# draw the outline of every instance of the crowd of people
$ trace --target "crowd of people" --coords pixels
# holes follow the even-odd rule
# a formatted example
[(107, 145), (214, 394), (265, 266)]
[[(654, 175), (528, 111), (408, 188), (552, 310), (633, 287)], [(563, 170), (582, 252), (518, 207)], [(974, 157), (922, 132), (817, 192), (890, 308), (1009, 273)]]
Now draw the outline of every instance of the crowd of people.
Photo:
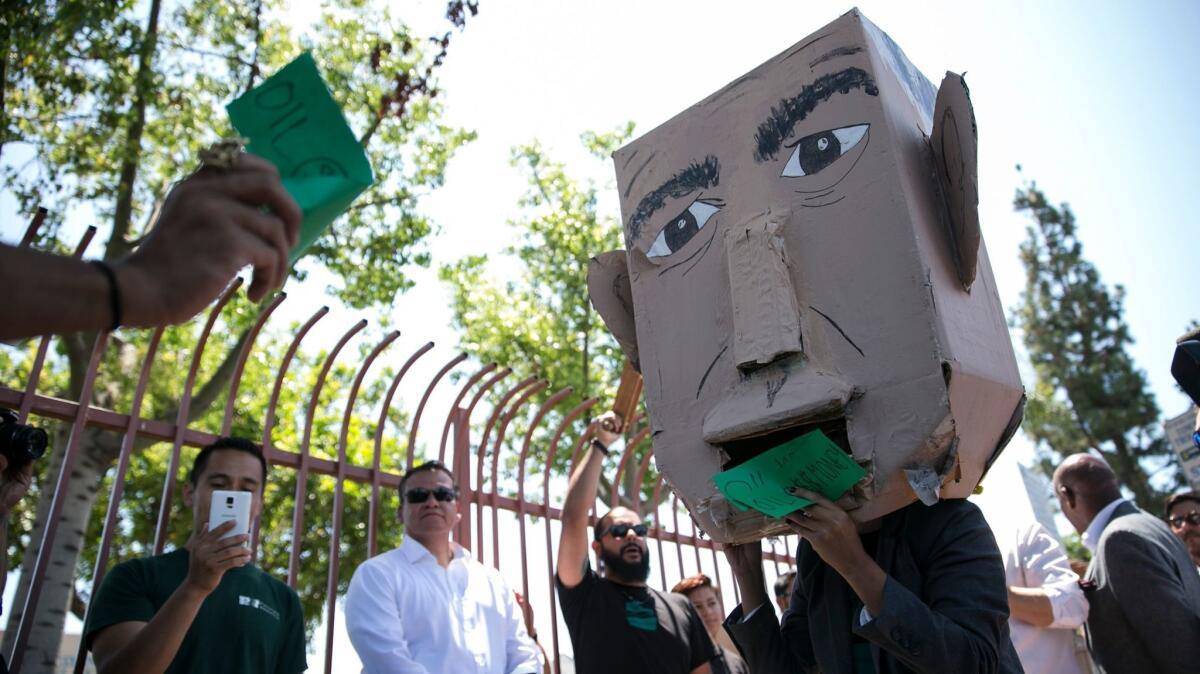
[[(841, 507), (816, 493), (796, 491), (815, 504), (786, 517), (800, 538), (796, 571), (774, 585), (778, 616), (765, 587), (761, 546), (755, 542), (726, 548), (742, 601), (725, 617), (719, 588), (703, 575), (682, 579), (670, 593), (651, 588), (647, 526), (634, 510), (615, 506), (589, 527), (604, 459), (621, 437), (621, 420), (610, 412), (596, 422), (595, 438), (577, 465), (563, 503), (555, 582), (578, 673), (818, 672), (853, 674), (895, 672), (1193, 672), (1200, 666), (1200, 499), (1194, 491), (1170, 497), (1165, 523), (1124, 498), (1114, 471), (1091, 453), (1072, 455), (1058, 467), (1052, 484), (1064, 514), (1092, 554), (1080, 579), (1053, 534), (1033, 526), (1000, 547), (977, 506), (964, 499), (912, 504), (867, 524), (855, 523)], [(227, 537), (233, 522), (209, 530), (210, 494), (215, 490), (248, 491), (257, 518), (270, 474), (261, 447), (245, 439), (223, 438), (199, 451), (181, 494), (192, 515), (192, 534), (184, 546), (166, 554), (121, 562), (109, 572), (90, 604), (84, 638), (101, 673), (226, 672), (299, 673), (307, 668), (303, 613), (295, 591), (253, 565), (246, 533)], [(203, 169), (173, 188), (148, 239), (128, 258), (89, 264), (0, 245), (0, 284), (15, 290), (0, 340), (38, 334), (166, 324), (188, 319), (216, 296), (243, 265), (253, 265), (252, 298), (282, 284), (301, 213), (272, 166), (247, 154), (227, 171)], [(406, 532), (399, 546), (362, 563), (355, 571), (345, 602), (347, 632), (367, 674), (418, 672), (537, 674), (550, 671), (545, 651), (538, 643), (530, 608), (496, 569), (485, 566), (451, 538), (460, 509), (458, 480), (447, 466), (429, 461), (402, 475), (398, 516)], [(31, 466), (12, 467), (0, 456), (0, 516), (5, 517), (31, 486)], [(1073, 639), (1080, 626), (1087, 638), (1083, 658)]]
[[(1062, 510), (1094, 556), (1082, 580), (1074, 572), (1059, 541), (1038, 524), (1023, 529), (1003, 555), (977, 507), (965, 500), (945, 500), (930, 508), (917, 503), (859, 529), (834, 504), (810, 493), (818, 505), (794, 516), (803, 535), (794, 572), (779, 576), (774, 594), (781, 618), (767, 598), (760, 544), (732, 546), (726, 550), (742, 598), (726, 617), (719, 588), (704, 574), (684, 578), (668, 593), (649, 587), (650, 563), (646, 525), (635, 511), (616, 506), (587, 529), (604, 457), (619, 437), (609, 412), (571, 479), (563, 509), (555, 581), (578, 672), (714, 673), (783, 672), (1190, 672), (1200, 660), (1200, 561), (1189, 554), (1200, 528), (1200, 494), (1189, 492), (1170, 498), (1166, 524), (1123, 499), (1115, 474), (1100, 458), (1075, 454), (1060, 465), (1053, 482)], [(200, 450), (184, 484), (183, 501), (192, 512), (193, 532), (186, 545), (166, 554), (123, 562), (109, 572), (91, 603), (84, 635), (100, 672), (300, 672), (306, 670), (303, 613), (295, 591), (252, 565), (247, 535), (222, 537), (234, 523), (207, 530), (212, 490), (248, 491), (252, 496), (252, 517), (260, 513), (269, 468), (259, 445), (239, 438), (223, 438)], [(461, 517), (458, 482), (449, 467), (433, 460), (416, 466), (401, 477), (399, 517), (406, 531), (400, 546), (369, 559), (355, 570), (345, 602), (346, 628), (366, 674), (448, 672), (549, 673), (550, 661), (537, 639), (531, 608), (497, 570), (481, 563), (451, 537)], [(1080, 650), (1074, 640), (1082, 625), (1088, 649)], [(589, 550), (600, 564), (593, 570)]]

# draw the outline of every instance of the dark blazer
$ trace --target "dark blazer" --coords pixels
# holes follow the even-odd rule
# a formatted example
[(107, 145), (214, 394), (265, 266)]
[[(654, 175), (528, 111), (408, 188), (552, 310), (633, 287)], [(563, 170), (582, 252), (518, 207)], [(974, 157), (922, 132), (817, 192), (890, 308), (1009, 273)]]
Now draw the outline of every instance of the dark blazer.
[(798, 573), (788, 610), (780, 626), (770, 605), (762, 606), (743, 624), (740, 605), (728, 618), (725, 625), (755, 674), (791, 674), (802, 671), (829, 674), (853, 674), (851, 631), (868, 640), (878, 674), (917, 672), (944, 674), (948, 672), (994, 673), (1023, 671), (1009, 636), (1007, 594), (1003, 562), (993, 535), (977, 506), (964, 500), (943, 500), (929, 508), (917, 502), (883, 518), (874, 558), (887, 575), (884, 593), (884, 611), (864, 625), (859, 626), (860, 601), (842, 577), (820, 559), (807, 541), (802, 541), (797, 552)]
[(1086, 628), (1089, 648), (1100, 671), (1109, 674), (1143, 673), (1170, 674), (1200, 671), (1200, 575), (1183, 545), (1160, 520), (1139, 510), (1132, 503), (1124, 502), (1116, 508), (1099, 539), (1095, 554), (1086, 574), (1084, 588), (1090, 607)]

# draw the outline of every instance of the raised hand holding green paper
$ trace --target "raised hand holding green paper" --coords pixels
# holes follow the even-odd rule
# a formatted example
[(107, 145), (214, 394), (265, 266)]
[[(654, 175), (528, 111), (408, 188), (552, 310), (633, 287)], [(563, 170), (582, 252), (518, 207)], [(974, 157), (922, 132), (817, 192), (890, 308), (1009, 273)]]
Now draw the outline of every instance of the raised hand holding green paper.
[(291, 250), (290, 261), (294, 263), (329, 226), (374, 180), (370, 163), (323, 80), (311, 55), (305, 52), (260, 85), (226, 105), (232, 124), (240, 134), (250, 140), (246, 150), (271, 162), (278, 169), (284, 187), (304, 211), (298, 244)]
[(713, 477), (716, 486), (734, 505), (744, 510), (753, 509), (772, 517), (781, 517), (812, 504), (812, 501), (794, 496), (789, 492), (794, 486), (817, 491), (834, 502), (866, 474), (845, 452), (818, 430), (791, 440)]

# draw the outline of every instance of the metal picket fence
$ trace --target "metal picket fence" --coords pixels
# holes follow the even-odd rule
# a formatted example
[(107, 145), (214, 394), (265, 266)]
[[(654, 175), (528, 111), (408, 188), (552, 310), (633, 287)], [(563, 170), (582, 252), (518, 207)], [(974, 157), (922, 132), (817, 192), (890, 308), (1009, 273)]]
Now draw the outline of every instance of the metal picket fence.
[[(426, 444), (423, 458), (446, 461), (460, 478), (462, 519), (453, 536), (482, 562), (499, 567), (513, 587), (528, 597), (543, 596), (542, 605), (534, 605), (539, 624), (548, 625), (551, 641), (542, 640), (556, 672), (561, 671), (561, 647), (566, 645), (557, 612), (553, 575), (561, 497), (568, 477), (551, 471), (559, 454), (569, 451), (575, 464), (593, 433), (590, 424), (569, 447), (559, 446), (571, 430), (599, 411), (599, 402), (592, 398), (568, 410), (558, 409), (571, 389), (552, 390), (550, 382), (530, 377), (512, 384), (512, 370), (494, 364), (478, 365), (462, 353), (447, 359), (420, 387), (406, 381), (406, 389), (423, 391), (409, 409), (412, 421), (396, 437), (405, 448), (404, 470), (419, 459), (417, 440), (422, 423), (441, 422), (439, 441)], [(39, 340), (27, 380), (16, 387), (0, 386), (0, 405), (17, 411), (21, 424), (35, 416), (71, 424), (58, 473), (46, 476), (40, 493), (51, 503), (41, 539), (30, 543), (22, 573), (33, 575), (23, 606), (4, 609), (22, 611), (9, 666), (14, 673), (35, 671), (23, 658), (34, 625), (43, 610), (64, 610), (42, 603), (43, 582), (55, 545), (60, 514), (73, 505), (65, 499), (85, 429), (101, 429), (120, 434), (121, 442), (91, 584), (93, 597), (108, 568), (129, 469), (139, 441), (170, 442), (171, 448), (153, 540), (145, 542), (156, 555), (167, 546), (169, 516), (179, 481), (182, 448), (203, 446), (230, 432), (244, 367), (264, 326), (286, 298), (282, 293), (262, 310), (237, 356), (221, 427), (216, 433), (186, 425), (201, 358), (219, 316), (241, 284), (236, 280), (212, 306), (195, 345), (174, 423), (141, 417), (163, 329), (153, 329), (128, 410), (117, 411), (93, 405), (97, 373), (111, 338), (106, 332), (96, 335), (78, 400), (57, 399), (38, 390), (52, 337)], [(417, 362), (435, 350), (428, 342), (411, 353), (392, 377), (379, 410), (370, 465), (357, 465), (347, 458), (350, 427), (358, 397), (378, 357), (398, 339), (398, 331), (388, 333), (359, 360), (345, 406), (334, 460), (313, 454), (314, 414), (328, 374), (345, 349), (366, 327), (365, 319), (348, 327), (329, 351), (311, 386), (301, 445), (288, 450), (273, 443), (278, 403), (286, 375), (307, 335), (330, 311), (323, 306), (292, 331), (292, 341), (278, 364), (260, 439), (270, 465), (297, 473), (291, 532), (305, 531), (307, 478), (311, 475), (331, 476), (335, 481), (325, 597), (323, 671), (330, 672), (334, 661), (334, 637), (347, 483), (369, 485), (368, 555), (379, 552), (378, 534), (384, 491), (398, 488), (401, 471), (385, 469), (380, 463), (389, 410), (405, 401), (396, 398), (402, 381)], [(666, 589), (688, 574), (704, 571), (738, 595), (718, 545), (703, 536), (651, 465), (652, 448), (641, 452), (627, 451), (606, 468), (612, 485), (607, 502), (618, 503), (620, 484), (653, 485), (650, 503), (643, 502), (641, 488), (623, 496), (652, 521), (649, 537), (657, 567), (652, 580)], [(770, 540), (764, 552), (769, 578), (792, 566), (796, 540)], [(291, 545), (287, 582), (295, 589), (301, 569), (301, 545)], [(31, 221), (20, 246), (33, 241), (46, 213), (41, 210)], [(626, 439), (628, 448), (643, 446), (650, 429), (642, 428)], [(443, 416), (430, 409), (435, 396), (451, 400)], [(74, 672), (83, 672), (87, 655), (81, 638)], [(519, 546), (519, 569), (510, 568), (517, 557), (508, 535), (514, 525)], [(75, 256), (81, 256), (95, 232), (90, 228), (76, 247)], [(521, 436), (513, 420), (531, 418)], [(545, 445), (532, 453), (538, 430)], [(534, 454), (545, 457), (539, 466), (529, 465)], [(557, 424), (549, 429), (550, 412), (557, 412)], [(515, 453), (515, 477), (502, 468), (512, 464)]]

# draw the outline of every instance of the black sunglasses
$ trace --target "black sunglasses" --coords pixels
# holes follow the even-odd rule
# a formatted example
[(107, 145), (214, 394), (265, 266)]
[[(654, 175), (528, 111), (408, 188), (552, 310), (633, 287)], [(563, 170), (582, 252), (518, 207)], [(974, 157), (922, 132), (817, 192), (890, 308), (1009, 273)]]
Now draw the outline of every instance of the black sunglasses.
[(1192, 511), (1185, 515), (1176, 516), (1168, 518), (1168, 522), (1173, 529), (1178, 530), (1182, 529), (1185, 522), (1194, 526), (1200, 526), (1200, 512)]
[(633, 525), (622, 523), (609, 526), (600, 536), (611, 534), (618, 539), (625, 538), (631, 529), (638, 537), (645, 537), (648, 531), (648, 527), (644, 524), (637, 524)]
[(442, 486), (431, 490), (424, 488), (412, 488), (405, 491), (405, 502), (412, 504), (418, 504), (426, 502), (431, 495), (439, 502), (450, 502), (455, 500), (458, 494), (456, 489)]

